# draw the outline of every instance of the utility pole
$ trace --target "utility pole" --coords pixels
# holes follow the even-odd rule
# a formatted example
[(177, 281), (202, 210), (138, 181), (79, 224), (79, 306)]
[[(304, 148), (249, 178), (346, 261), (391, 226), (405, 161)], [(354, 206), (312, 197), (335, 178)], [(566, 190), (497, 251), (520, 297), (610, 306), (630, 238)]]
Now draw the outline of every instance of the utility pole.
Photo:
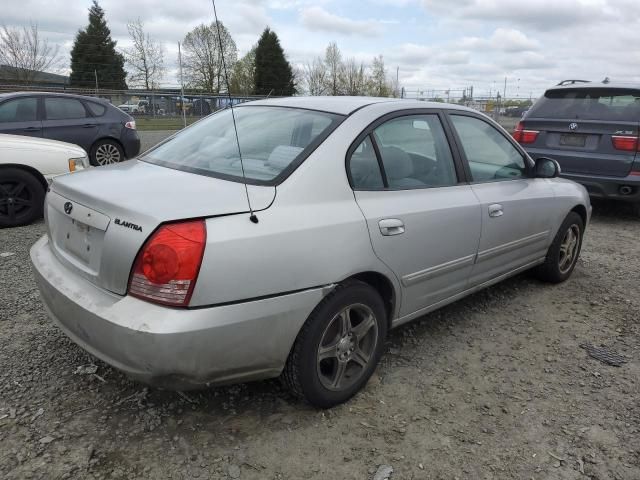
[(182, 110), (183, 122), (185, 129), (187, 125), (186, 120), (186, 114), (185, 103), (184, 90), (183, 75), (182, 70), (181, 51), (181, 47), (180, 42), (178, 42), (179, 58), (179, 69), (181, 88), (181, 100), (180, 104)]
[(505, 75), (504, 84), (503, 98), (506, 102), (506, 96), (507, 82), (507, 78)]
[(398, 95), (399, 91), (399, 66), (397, 66), (396, 75), (396, 90), (395, 94)]
[(95, 83), (95, 90), (96, 96), (98, 93), (98, 82), (97, 71), (98, 70), (94, 69)]

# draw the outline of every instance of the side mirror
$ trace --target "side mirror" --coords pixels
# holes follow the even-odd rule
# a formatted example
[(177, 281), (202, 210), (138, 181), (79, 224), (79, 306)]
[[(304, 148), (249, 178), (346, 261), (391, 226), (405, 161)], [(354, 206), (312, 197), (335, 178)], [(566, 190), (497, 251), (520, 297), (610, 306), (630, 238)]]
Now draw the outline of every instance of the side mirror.
[(560, 166), (556, 160), (546, 157), (541, 157), (536, 159), (535, 163), (534, 172), (534, 176), (537, 178), (555, 178), (560, 176), (561, 170)]

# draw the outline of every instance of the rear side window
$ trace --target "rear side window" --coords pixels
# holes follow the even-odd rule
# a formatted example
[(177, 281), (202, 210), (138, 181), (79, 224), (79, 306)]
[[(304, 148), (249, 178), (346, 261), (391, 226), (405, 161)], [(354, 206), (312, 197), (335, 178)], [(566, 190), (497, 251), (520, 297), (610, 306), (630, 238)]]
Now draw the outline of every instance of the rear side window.
[(89, 109), (94, 116), (98, 117), (103, 115), (106, 111), (106, 106), (102, 105), (92, 102), (88, 101), (90, 102), (86, 102), (86, 104)]
[(434, 114), (411, 115), (394, 118), (377, 127), (372, 134), (378, 149), (387, 183), (388, 189), (404, 189), (438, 187), (455, 185), (457, 181), (453, 160), (446, 137), (438, 116)]
[(62, 98), (45, 98), (45, 107), (46, 119), (51, 120), (76, 119), (81, 118), (85, 118), (87, 114), (82, 102), (76, 99)]
[(530, 118), (575, 119), (613, 121), (638, 121), (640, 117), (640, 90), (626, 89), (596, 88), (576, 88), (574, 89), (556, 89), (548, 90), (532, 107), (526, 117)]
[(20, 122), (37, 121), (37, 99), (33, 97), (29, 97), (27, 98), (21, 98), (4, 102), (0, 106), (0, 123), (13, 122)]

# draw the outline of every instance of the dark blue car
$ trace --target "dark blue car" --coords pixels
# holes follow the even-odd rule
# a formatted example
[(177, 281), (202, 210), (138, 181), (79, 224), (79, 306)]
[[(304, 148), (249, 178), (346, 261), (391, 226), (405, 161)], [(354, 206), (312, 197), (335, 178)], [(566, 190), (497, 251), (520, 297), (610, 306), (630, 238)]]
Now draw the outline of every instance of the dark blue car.
[(119, 162), (137, 155), (140, 150), (140, 141), (133, 118), (104, 100), (96, 98), (77, 95), (33, 92), (0, 93), (0, 133), (40, 137), (67, 142), (79, 145), (88, 153), (91, 164), (96, 166)]

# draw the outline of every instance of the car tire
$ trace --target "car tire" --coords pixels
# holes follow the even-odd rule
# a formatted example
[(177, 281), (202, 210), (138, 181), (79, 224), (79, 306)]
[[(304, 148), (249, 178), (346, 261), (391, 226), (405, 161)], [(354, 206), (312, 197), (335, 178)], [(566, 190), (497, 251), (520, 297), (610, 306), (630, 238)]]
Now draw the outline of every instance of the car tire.
[(536, 276), (541, 280), (552, 283), (561, 283), (568, 279), (571, 275), (577, 262), (580, 252), (583, 238), (584, 228), (584, 223), (581, 216), (575, 212), (570, 212), (567, 216), (556, 234), (552, 243), (548, 250), (546, 257), (545, 262), (535, 269)]
[(125, 160), (124, 151), (122, 147), (116, 140), (104, 139), (96, 142), (92, 147), (90, 151), (90, 163), (94, 166), (101, 166), (118, 163)]
[(387, 331), (387, 316), (384, 303), (377, 291), (368, 284), (358, 281), (349, 281), (339, 285), (321, 301), (308, 318), (300, 331), (287, 360), (282, 376), (283, 381), (294, 395), (319, 408), (329, 408), (346, 401), (358, 392), (366, 383), (375, 370), (382, 353)]
[(0, 170), (0, 228), (12, 227), (29, 224), (38, 218), (42, 216), (45, 192), (45, 189), (39, 179), (27, 171), (17, 168), (4, 168)]

